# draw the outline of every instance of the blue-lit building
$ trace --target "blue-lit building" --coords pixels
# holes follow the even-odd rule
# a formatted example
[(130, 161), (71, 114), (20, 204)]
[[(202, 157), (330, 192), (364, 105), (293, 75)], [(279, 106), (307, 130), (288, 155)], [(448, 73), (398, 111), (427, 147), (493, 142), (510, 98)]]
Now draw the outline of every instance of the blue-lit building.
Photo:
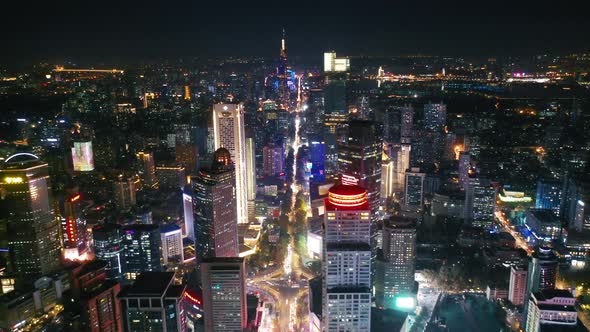
[(325, 147), (324, 142), (313, 141), (311, 144), (311, 162), (312, 166), (311, 169), (311, 173), (312, 181), (320, 183), (325, 181)]
[(539, 179), (537, 183), (536, 202), (535, 207), (538, 209), (551, 209), (558, 218), (560, 215), (560, 209), (562, 194), (562, 184), (560, 181), (547, 179)]
[(124, 258), (124, 275), (126, 279), (135, 280), (140, 273), (151, 271), (162, 271), (162, 265), (161, 242), (160, 230), (158, 225), (136, 224), (123, 227), (123, 244), (125, 245)]

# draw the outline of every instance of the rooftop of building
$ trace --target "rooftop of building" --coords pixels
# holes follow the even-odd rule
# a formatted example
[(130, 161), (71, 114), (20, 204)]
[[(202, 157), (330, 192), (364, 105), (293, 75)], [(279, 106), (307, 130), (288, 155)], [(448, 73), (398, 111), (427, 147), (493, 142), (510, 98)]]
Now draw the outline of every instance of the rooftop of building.
[(123, 227), (123, 230), (127, 232), (131, 232), (135, 231), (142, 232), (150, 232), (155, 230), (159, 230), (159, 225), (151, 224), (130, 224), (132, 225), (127, 225)]
[(535, 297), (536, 298), (541, 301), (544, 301), (549, 300), (553, 298), (568, 298), (573, 299), (574, 297), (572, 293), (568, 290), (558, 289), (545, 289), (547, 290), (543, 290), (534, 293)]
[(539, 222), (544, 223), (560, 223), (559, 219), (551, 209), (530, 209), (529, 208), (528, 213), (536, 218)]
[(244, 262), (244, 259), (240, 257), (208, 257), (210, 258), (205, 258), (203, 259), (203, 263), (216, 264), (240, 264)]
[(167, 298), (181, 298), (183, 295), (186, 289), (186, 285), (170, 285), (167, 290), (165, 296)]
[(160, 297), (164, 295), (172, 282), (174, 276), (174, 272), (142, 272), (132, 285), (127, 287), (119, 293), (119, 297)]
[(166, 224), (164, 225), (160, 225), (160, 232), (163, 233), (168, 233), (176, 231), (178, 231), (182, 228), (176, 224)]
[(397, 228), (401, 229), (410, 228), (416, 228), (416, 224), (417, 222), (415, 218), (406, 217), (402, 216), (392, 216), (388, 219), (384, 221), (384, 227), (391, 228)]
[(334, 293), (341, 294), (339, 293), (352, 294), (358, 293), (361, 294), (367, 294), (371, 297), (371, 291), (369, 287), (355, 286), (341, 286), (337, 287), (329, 288), (327, 291), (328, 294), (332, 293), (333, 295)]
[(37, 156), (33, 154), (29, 153), (17, 153), (12, 155), (5, 159), (3, 163), (0, 164), (0, 170), (19, 170), (41, 165), (46, 164)]

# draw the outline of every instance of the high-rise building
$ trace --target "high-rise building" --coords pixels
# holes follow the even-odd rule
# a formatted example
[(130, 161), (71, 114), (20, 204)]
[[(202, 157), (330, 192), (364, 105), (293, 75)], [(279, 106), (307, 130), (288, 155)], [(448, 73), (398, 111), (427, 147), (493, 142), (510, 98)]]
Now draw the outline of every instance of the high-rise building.
[(473, 226), (478, 227), (488, 228), (492, 226), (494, 221), (494, 216), (496, 204), (496, 191), (489, 180), (481, 177), (469, 177), (466, 190), (465, 201), (465, 220)]
[(115, 204), (119, 209), (128, 209), (136, 205), (136, 187), (133, 178), (126, 178), (128, 179), (119, 178), (113, 185), (113, 189)]
[(277, 145), (273, 144), (269, 144), (263, 148), (263, 172), (265, 176), (276, 176), (283, 172), (284, 172), (284, 155), (283, 151), (282, 146)]
[(60, 202), (61, 220), (61, 226), (62, 240), (64, 259), (73, 260), (80, 258), (88, 250), (87, 241), (87, 235), (86, 220), (83, 215), (82, 210), (80, 206), (81, 194), (77, 193), (63, 198)]
[(324, 142), (312, 141), (310, 149), (310, 160), (312, 164), (311, 175), (312, 181), (316, 182), (321, 183), (325, 181), (325, 147)]
[(416, 219), (394, 216), (384, 222), (382, 234), (382, 247), (383, 254), (382, 261), (378, 263), (376, 288), (376, 293), (378, 305), (383, 307), (392, 309), (400, 306), (395, 304), (399, 301), (407, 301), (407, 299), (415, 299), (414, 286), (415, 282), (414, 278), (416, 254)]
[(125, 246), (123, 242), (123, 237), (122, 226), (115, 224), (104, 224), (94, 226), (92, 230), (93, 240), (93, 245), (94, 253), (97, 259), (107, 262), (107, 266), (105, 268), (107, 279), (122, 279), (123, 275), (125, 261), (123, 256), (124, 254)]
[(531, 294), (529, 301), (528, 311), (526, 311), (526, 332), (538, 332), (551, 330), (555, 329), (557, 331), (573, 330), (578, 323), (577, 318), (576, 300), (569, 290), (548, 289), (537, 292)]
[(194, 242), (195, 240), (195, 231), (194, 218), (193, 199), (193, 195), (192, 188), (189, 186), (186, 187), (183, 193), (183, 204), (184, 226), (184, 236), (190, 239)]
[(174, 272), (144, 272), (135, 280), (133, 284), (122, 289), (118, 296), (120, 302), (122, 314), (124, 331), (128, 332), (151, 331), (160, 331), (167, 332), (174, 331), (183, 332), (187, 331), (185, 309), (185, 294), (186, 286), (173, 284), (174, 276)]
[(469, 182), (469, 175), (471, 168), (471, 156), (469, 152), (462, 151), (459, 155), (458, 173), (459, 179), (459, 185), (462, 190), (466, 190)]
[(380, 139), (374, 122), (370, 121), (354, 120), (349, 123), (348, 134), (345, 142), (338, 145), (338, 159), (339, 173), (350, 178), (354, 178), (357, 184), (367, 190), (367, 197), (372, 216), (375, 220), (377, 217), (377, 213), (381, 204), (381, 174), (382, 142)]
[(371, 312), (371, 217), (366, 190), (358, 186), (337, 185), (331, 188), (325, 203), (323, 253), (323, 324), (325, 331), (370, 331)]
[(182, 233), (181, 229), (178, 225), (174, 224), (169, 224), (160, 226), (163, 265), (174, 264), (178, 264), (184, 262), (184, 253), (183, 248)]
[(142, 182), (142, 186), (146, 188), (156, 188), (158, 184), (156, 173), (154, 157), (153, 152), (141, 151), (136, 153), (138, 165), (138, 170), (139, 176)]
[(560, 215), (562, 196), (561, 194), (563, 185), (560, 181), (540, 178), (537, 183), (536, 201), (535, 206), (538, 209), (551, 209), (558, 218)]
[[(544, 290), (550, 290), (555, 288), (558, 270), (558, 262), (557, 257), (551, 248), (545, 247), (539, 247), (532, 255), (528, 265), (527, 280), (527, 288), (525, 298), (525, 308), (524, 312), (529, 312), (530, 299), (532, 294)], [(525, 322), (526, 324), (528, 329), (528, 322)]]
[(323, 136), (325, 144), (325, 160), (326, 172), (334, 176), (338, 169), (338, 144), (339, 138), (342, 134), (341, 132), (344, 128), (348, 120), (348, 112), (346, 106), (346, 81), (342, 78), (335, 77), (329, 80), (324, 88), (324, 102), (325, 106), (324, 117), (324, 129)]
[(248, 223), (247, 212), (247, 191), (246, 176), (247, 172), (244, 122), (242, 106), (237, 104), (215, 104), (213, 110), (213, 117), (215, 144), (215, 149), (224, 148), (230, 152), (231, 158), (234, 162), (235, 172), (235, 187), (237, 210), (238, 223)]
[(178, 188), (182, 190), (186, 184), (186, 174), (184, 166), (157, 166), (156, 171), (157, 177), (159, 181), (159, 186), (162, 188)]
[(283, 28), (283, 33), (281, 41), (281, 45), (280, 54), (279, 64), (277, 67), (277, 71), (279, 99), (284, 105), (288, 105), (289, 95), (289, 88), (287, 84), (287, 61), (286, 38), (285, 31)]
[(350, 58), (338, 58), (335, 51), (329, 52), (324, 52), (324, 72), (345, 72), (349, 71), (350, 67)]
[(7, 223), (1, 227), (0, 236), (8, 245), (10, 271), (19, 277), (18, 281), (27, 284), (42, 276), (56, 271), (59, 267), (60, 246), (58, 242), (59, 227), (56, 219), (52, 213), (50, 195), (50, 185), (48, 171), (48, 165), (40, 160), (37, 156), (26, 153), (21, 153), (10, 156), (0, 167), (0, 203), (7, 214), (0, 218), (0, 222)]
[(243, 258), (233, 257), (226, 257), (220, 258), (208, 258), (203, 261), (201, 268), (204, 310), (205, 332), (240, 332), (247, 327), (247, 313), (245, 275), (245, 266)]
[(198, 146), (195, 144), (179, 144), (177, 143), (175, 147), (176, 163), (184, 167), (187, 174), (193, 174), (197, 171), (198, 167), (199, 156), (198, 151)]
[(412, 105), (407, 105), (401, 109), (401, 122), (400, 137), (401, 143), (410, 144), (413, 134), (413, 127), (414, 109)]
[(526, 293), (527, 276), (528, 270), (521, 266), (511, 266), (509, 286), (508, 299), (511, 303), (517, 306), (521, 306), (524, 305)]
[(408, 210), (417, 210), (422, 209), (424, 198), (424, 183), (426, 175), (425, 173), (421, 173), (418, 168), (413, 168), (410, 170), (405, 172), (405, 179), (404, 202), (404, 208)]
[(430, 103), (424, 105), (424, 127), (428, 130), (435, 132), (442, 132), (445, 126), (446, 120), (446, 105), (442, 103)]
[(230, 153), (226, 148), (220, 148), (215, 152), (211, 168), (207, 169), (201, 169), (191, 182), (193, 189), (193, 206), (194, 214), (197, 261), (201, 262), (205, 257), (235, 257), (239, 254), (238, 250), (237, 211), (235, 180), (235, 170), (232, 163)]
[(121, 289), (120, 284), (113, 280), (107, 280), (106, 269), (108, 264), (104, 261), (94, 260), (79, 266), (71, 270), (71, 278), (72, 300), (73, 304), (67, 302), (66, 306), (71, 305), (76, 308), (75, 312), (80, 314), (79, 318), (74, 321), (71, 326), (74, 330), (98, 332), (108, 331), (111, 332), (122, 332), (121, 310), (117, 296)]
[(134, 224), (123, 227), (123, 243), (125, 247), (124, 254), (124, 275), (127, 280), (135, 280), (139, 274), (148, 271), (162, 271), (161, 240), (159, 226), (157, 225)]
[(247, 192), (248, 220), (251, 220), (255, 218), (255, 210), (256, 188), (256, 165), (255, 146), (255, 142), (253, 137), (246, 137), (246, 174)]

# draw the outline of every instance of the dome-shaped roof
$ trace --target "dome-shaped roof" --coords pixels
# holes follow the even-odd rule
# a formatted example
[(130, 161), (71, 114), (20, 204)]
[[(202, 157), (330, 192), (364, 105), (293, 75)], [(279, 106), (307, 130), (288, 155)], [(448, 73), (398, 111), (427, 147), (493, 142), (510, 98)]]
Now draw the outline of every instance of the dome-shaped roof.
[(226, 166), (230, 164), (231, 162), (231, 153), (226, 149), (222, 147), (222, 148), (217, 149), (214, 153), (214, 163), (221, 164)]

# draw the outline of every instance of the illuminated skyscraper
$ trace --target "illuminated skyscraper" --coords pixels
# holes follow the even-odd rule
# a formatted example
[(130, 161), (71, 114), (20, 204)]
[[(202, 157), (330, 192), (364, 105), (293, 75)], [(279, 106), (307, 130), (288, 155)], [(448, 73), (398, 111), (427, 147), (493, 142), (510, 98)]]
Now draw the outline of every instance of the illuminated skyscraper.
[(312, 141), (310, 149), (310, 159), (312, 164), (311, 175), (313, 181), (316, 182), (321, 183), (325, 181), (325, 146), (324, 142)]
[(246, 176), (247, 172), (244, 122), (242, 106), (237, 104), (215, 104), (213, 110), (213, 117), (215, 144), (215, 149), (224, 148), (228, 150), (234, 163), (236, 183), (235, 188), (237, 208), (238, 223), (248, 223), (247, 212), (247, 187)]
[(404, 207), (409, 210), (417, 210), (421, 209), (423, 205), (424, 195), (424, 183), (426, 175), (425, 173), (421, 173), (419, 168), (413, 168), (410, 170), (405, 172)]
[(169, 224), (160, 226), (161, 242), (163, 263), (164, 265), (173, 264), (183, 263), (184, 259), (183, 243), (182, 238), (182, 234), (181, 230), (179, 226), (175, 224)]
[(166, 332), (171, 331), (186, 332), (185, 297), (186, 285), (174, 285), (174, 272), (144, 272), (137, 278), (133, 284), (122, 289), (118, 296), (120, 301), (124, 331), (161, 331)]
[(401, 109), (401, 131), (400, 135), (401, 139), (401, 143), (407, 143), (407, 144), (411, 143), (413, 132), (413, 127), (414, 109), (412, 105), (407, 105)]
[(273, 144), (269, 144), (263, 148), (263, 172), (265, 176), (276, 176), (283, 172), (284, 172), (284, 156), (282, 147), (278, 145)]
[(139, 274), (148, 271), (162, 271), (161, 240), (159, 226), (157, 225), (134, 224), (123, 227), (123, 243), (125, 247), (123, 258), (125, 262), (123, 266), (124, 277), (129, 280), (135, 280)]
[(136, 190), (135, 183), (133, 178), (129, 178), (125, 179), (121, 178), (114, 182), (113, 187), (114, 198), (117, 208), (122, 209), (128, 209), (136, 205)]
[(280, 57), (278, 66), (277, 67), (277, 75), (279, 82), (278, 81), (279, 87), (278, 85), (279, 98), (283, 104), (283, 105), (287, 105), (289, 98), (289, 89), (287, 83), (287, 59), (286, 40), (286, 36), (284, 28), (281, 42)]
[(140, 178), (142, 182), (142, 187), (153, 188), (157, 187), (157, 182), (155, 164), (153, 152), (140, 151), (136, 153), (138, 165), (138, 170)]
[(551, 209), (556, 216), (560, 216), (561, 205), (562, 189), (563, 184), (559, 181), (555, 180), (539, 179), (537, 183), (536, 202), (535, 207), (539, 209)]
[(215, 153), (211, 169), (201, 169), (192, 180), (193, 192), (193, 203), (197, 259), (200, 263), (205, 257), (238, 257), (238, 244), (237, 213), (235, 178), (235, 173), (229, 151), (221, 147)]
[(69, 195), (60, 201), (61, 220), (62, 228), (62, 240), (65, 259), (78, 259), (87, 251), (87, 242), (86, 221), (83, 215), (80, 205), (81, 194), (79, 194)]
[(6, 224), (1, 228), (5, 233), (0, 235), (7, 243), (9, 252), (10, 270), (19, 277), (18, 282), (31, 283), (39, 277), (56, 271), (59, 267), (60, 246), (58, 242), (58, 223), (52, 212), (50, 201), (48, 165), (32, 154), (21, 153), (8, 157), (0, 167), (0, 203), (6, 214), (1, 218)]
[(469, 177), (466, 190), (465, 201), (465, 220), (473, 226), (487, 228), (491, 227), (493, 223), (496, 204), (496, 191), (489, 180), (481, 177)]
[[(531, 257), (528, 266), (525, 302), (525, 308), (524, 313), (528, 312), (528, 308), (530, 305), (531, 294), (541, 291), (555, 289), (558, 270), (558, 262), (557, 257), (551, 248), (545, 247), (538, 247)], [(527, 332), (529, 323), (527, 320), (526, 322)]]
[(370, 211), (366, 190), (358, 186), (337, 185), (329, 190), (329, 195), (325, 202), (323, 253), (323, 325), (325, 331), (353, 331), (366, 332), (370, 331), (371, 313), (371, 222)]
[(415, 219), (394, 216), (384, 222), (382, 248), (383, 246), (383, 257), (382, 261), (378, 261), (376, 289), (376, 294), (378, 305), (391, 309), (395, 308), (398, 301), (415, 298), (414, 289), (414, 280), (416, 253), (416, 223)]
[(184, 191), (183, 194), (184, 232), (185, 237), (190, 238), (194, 243), (195, 239), (194, 216), (193, 203), (193, 195), (192, 190), (189, 185)]
[(107, 262), (107, 266), (105, 267), (107, 279), (122, 279), (125, 260), (123, 256), (125, 247), (123, 241), (123, 236), (122, 227), (117, 224), (104, 224), (94, 226), (92, 230), (93, 236), (93, 245), (94, 253), (97, 259)]
[(446, 105), (442, 103), (432, 103), (428, 102), (430, 103), (424, 105), (424, 125), (427, 130), (435, 132), (442, 132), (445, 126), (446, 120)]
[(471, 169), (471, 156), (469, 152), (466, 152), (462, 151), (459, 155), (458, 175), (459, 177), (459, 185), (462, 190), (466, 190), (467, 188), (468, 181), (469, 177), (469, 173)]
[(377, 212), (381, 203), (380, 199), (381, 181), (382, 142), (379, 137), (376, 128), (375, 123), (368, 121), (354, 120), (349, 123), (348, 132), (345, 142), (338, 145), (338, 165), (340, 174), (356, 179), (358, 185), (367, 190), (367, 197), (373, 218), (377, 218)]
[(88, 139), (77, 139), (73, 141), (73, 145), (71, 149), (72, 157), (73, 170), (79, 172), (85, 172), (94, 170), (94, 158), (92, 146), (92, 141)]
[(249, 202), (256, 200), (256, 176), (255, 155), (254, 138), (250, 137), (246, 137), (246, 181), (248, 190), (247, 191), (247, 199)]
[(246, 286), (245, 281), (246, 275), (244, 262), (243, 258), (233, 257), (226, 257), (224, 258), (208, 258), (203, 261), (202, 266), (202, 283), (203, 295), (205, 332), (236, 331), (242, 331), (246, 328), (247, 320)]
[(350, 68), (350, 58), (338, 58), (335, 52), (331, 51), (332, 52), (324, 52), (324, 72), (347, 72)]
[(199, 154), (198, 153), (198, 146), (195, 144), (186, 143), (188, 144), (178, 144), (178, 141), (175, 147), (176, 162), (184, 167), (187, 175), (193, 174), (197, 171)]
[(338, 143), (349, 117), (348, 111), (346, 107), (346, 80), (342, 73), (335, 74), (326, 72), (326, 83), (324, 89), (324, 129), (323, 136), (325, 144), (326, 162), (326, 172), (330, 175), (336, 175), (338, 168)]

